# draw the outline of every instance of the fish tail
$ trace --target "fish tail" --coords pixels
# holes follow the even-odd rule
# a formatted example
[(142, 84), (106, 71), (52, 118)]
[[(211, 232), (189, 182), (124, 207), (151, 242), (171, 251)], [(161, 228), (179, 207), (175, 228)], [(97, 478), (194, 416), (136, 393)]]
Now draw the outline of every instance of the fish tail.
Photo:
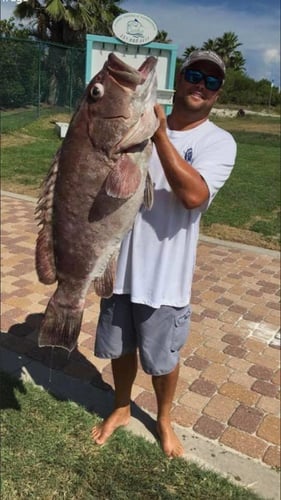
[(51, 346), (64, 348), (70, 352), (76, 347), (78, 337), (80, 332), (83, 314), (83, 309), (66, 307), (51, 299), (48, 305), (42, 322), (40, 327), (38, 343), (40, 348), (41, 347)]

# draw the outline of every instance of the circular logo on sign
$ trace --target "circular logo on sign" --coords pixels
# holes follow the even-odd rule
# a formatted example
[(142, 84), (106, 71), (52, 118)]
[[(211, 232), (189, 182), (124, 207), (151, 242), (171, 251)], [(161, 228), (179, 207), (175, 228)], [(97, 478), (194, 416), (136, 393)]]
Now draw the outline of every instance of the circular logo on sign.
[(144, 45), (149, 43), (157, 37), (158, 30), (157, 26), (154, 21), (150, 18), (142, 14), (132, 13), (126, 13), (117, 17), (114, 21), (112, 27), (114, 35), (123, 42), (127, 44), (136, 45)]

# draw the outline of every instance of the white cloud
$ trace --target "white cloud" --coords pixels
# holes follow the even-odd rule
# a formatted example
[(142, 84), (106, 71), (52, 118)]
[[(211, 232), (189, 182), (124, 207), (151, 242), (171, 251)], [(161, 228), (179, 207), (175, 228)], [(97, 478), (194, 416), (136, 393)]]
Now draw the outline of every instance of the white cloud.
[(267, 49), (264, 53), (264, 59), (265, 63), (277, 63), (277, 65), (280, 61), (280, 51), (274, 48), (272, 49)]

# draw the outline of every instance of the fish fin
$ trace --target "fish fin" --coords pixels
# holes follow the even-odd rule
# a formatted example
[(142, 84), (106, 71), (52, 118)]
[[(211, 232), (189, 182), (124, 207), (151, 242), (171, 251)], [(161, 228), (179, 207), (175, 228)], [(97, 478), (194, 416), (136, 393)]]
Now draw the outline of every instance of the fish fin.
[(37, 237), (35, 255), (35, 262), (37, 274), (40, 282), (47, 284), (53, 284), (56, 280), (56, 270), (53, 243), (52, 225), (53, 209), (53, 196), (55, 184), (57, 176), (60, 153), (59, 149), (50, 168), (46, 178), (41, 187), (41, 193), (36, 206), (35, 213), (36, 219), (39, 220), (38, 225), (42, 225)]
[(106, 298), (110, 297), (113, 293), (113, 287), (115, 278), (116, 270), (116, 258), (114, 255), (109, 261), (103, 276), (95, 278), (94, 281), (94, 286), (95, 292), (98, 296)]
[(38, 343), (39, 347), (46, 347), (48, 346), (64, 348), (70, 352), (76, 347), (78, 337), (80, 332), (83, 314), (83, 309), (71, 309), (68, 307), (64, 307), (51, 299), (48, 304), (44, 317), (39, 330), (39, 336)]
[(144, 205), (146, 209), (150, 210), (152, 207), (154, 199), (154, 188), (152, 180), (150, 175), (148, 171), (145, 184), (144, 199)]
[(45, 224), (43, 228), (39, 232), (36, 243), (35, 258), (35, 265), (39, 281), (44, 284), (53, 284), (56, 280), (56, 271), (54, 255), (53, 247), (52, 228), (50, 224)]
[(114, 167), (108, 175), (105, 182), (105, 190), (108, 196), (119, 198), (128, 198), (132, 196), (137, 190), (140, 184), (141, 180), (141, 172), (139, 168), (131, 159), (127, 154), (122, 154), (116, 163)]

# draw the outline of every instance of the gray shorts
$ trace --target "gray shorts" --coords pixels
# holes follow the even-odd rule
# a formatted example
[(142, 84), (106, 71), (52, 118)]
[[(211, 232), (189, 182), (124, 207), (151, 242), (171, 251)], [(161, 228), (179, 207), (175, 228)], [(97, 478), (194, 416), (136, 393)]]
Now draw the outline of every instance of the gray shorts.
[(101, 309), (96, 333), (95, 352), (96, 357), (115, 359), (139, 349), (140, 359), (143, 370), (147, 373), (153, 375), (162, 375), (170, 373), (176, 366), (179, 360), (179, 351), (187, 339), (190, 321), (191, 309), (189, 305), (184, 307), (161, 306), (158, 310), (146, 305), (133, 303), (130, 300), (130, 295), (113, 295), (110, 299), (101, 299)]

